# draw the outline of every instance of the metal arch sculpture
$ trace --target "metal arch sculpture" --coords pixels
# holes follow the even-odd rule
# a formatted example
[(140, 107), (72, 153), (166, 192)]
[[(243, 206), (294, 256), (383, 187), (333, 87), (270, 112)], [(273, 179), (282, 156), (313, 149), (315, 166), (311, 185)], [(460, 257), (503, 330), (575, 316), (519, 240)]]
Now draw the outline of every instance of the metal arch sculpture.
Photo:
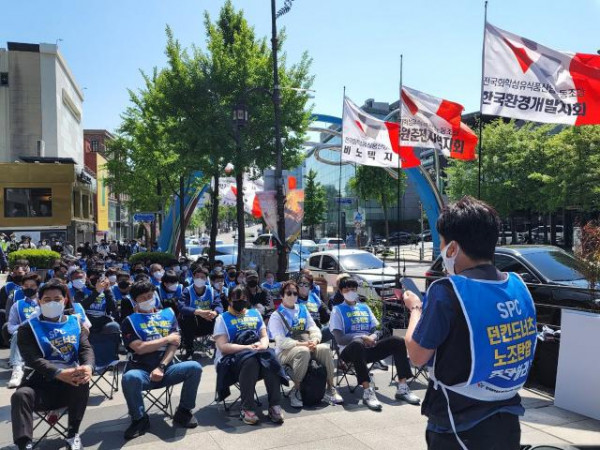
[[(434, 225), (435, 224), (444, 205), (444, 202), (439, 191), (429, 175), (421, 166), (413, 168), (404, 169), (409, 181), (416, 189), (422, 203), (429, 222), (432, 235), (434, 257), (438, 256), (440, 249), (440, 242), (439, 235)], [(308, 157), (314, 155), (315, 159), (323, 163), (331, 165), (339, 166), (341, 162), (328, 160), (320, 155), (320, 151), (325, 149), (340, 152), (341, 148), (341, 144), (336, 144), (313, 142), (306, 142), (307, 152)], [(319, 122), (342, 126), (342, 119), (334, 116), (318, 114), (313, 114), (312, 118), (313, 122)], [(338, 129), (310, 126), (309, 131), (324, 133), (334, 137), (341, 137), (341, 133)], [(397, 175), (392, 169), (385, 168), (389, 175), (397, 180)], [(383, 120), (389, 120), (398, 110), (392, 112)], [(351, 164), (346, 161), (341, 164)]]

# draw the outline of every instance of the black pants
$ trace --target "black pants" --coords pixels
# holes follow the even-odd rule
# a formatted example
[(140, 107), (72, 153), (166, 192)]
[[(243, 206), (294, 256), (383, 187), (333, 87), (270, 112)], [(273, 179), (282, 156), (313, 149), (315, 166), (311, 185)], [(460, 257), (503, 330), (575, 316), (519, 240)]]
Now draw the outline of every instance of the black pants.
[(184, 315), (180, 323), (185, 350), (193, 350), (193, 344), (195, 336), (205, 336), (213, 334), (215, 321), (214, 320), (210, 321), (206, 320), (201, 317), (193, 315), (191, 316)]
[[(474, 427), (466, 431), (457, 434), (469, 450), (519, 450), (521, 434), (520, 428), (519, 417), (515, 415), (507, 413), (498, 413), (481, 422)], [(461, 446), (458, 442), (454, 433), (437, 433), (430, 431), (426, 431), (426, 439), (429, 450), (461, 450)]]
[(381, 360), (391, 355), (393, 356), (399, 379), (408, 378), (412, 376), (410, 365), (408, 360), (406, 347), (404, 339), (396, 336), (391, 336), (378, 341), (374, 347), (367, 348), (362, 341), (354, 341), (345, 347), (340, 356), (343, 360), (354, 365), (358, 383), (361, 384), (370, 380), (367, 364), (376, 361)]
[(11, 398), (11, 412), (13, 439), (15, 443), (24, 439), (33, 440), (33, 411), (48, 411), (58, 409), (66, 406), (68, 410), (68, 430), (70, 435), (77, 434), (86, 409), (89, 395), (89, 384), (74, 386), (58, 381), (53, 381), (34, 387), (24, 386), (17, 389)]
[(254, 395), (256, 384), (261, 377), (264, 381), (268, 396), (269, 407), (280, 405), (281, 401), (280, 382), (279, 374), (267, 369), (260, 363), (256, 357), (250, 357), (242, 363), (238, 379), (240, 387), (242, 409), (254, 410), (256, 405)]
[(88, 314), (88, 318), (91, 324), (90, 333), (111, 334), (120, 334), (120, 325), (111, 317), (106, 315), (97, 317), (89, 315)]

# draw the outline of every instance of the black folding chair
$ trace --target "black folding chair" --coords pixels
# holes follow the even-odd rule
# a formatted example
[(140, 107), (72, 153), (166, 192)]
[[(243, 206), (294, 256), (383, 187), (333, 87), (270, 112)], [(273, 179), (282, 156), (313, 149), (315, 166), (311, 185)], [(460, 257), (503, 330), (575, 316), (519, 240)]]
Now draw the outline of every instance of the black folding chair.
[[(238, 382), (233, 385), (239, 392), (237, 397), (231, 402), (227, 403), (226, 398), (221, 398), (218, 391), (215, 389), (215, 397), (213, 403), (216, 403), (217, 405), (222, 404), (225, 411), (231, 417), (230, 411), (235, 405), (239, 403), (241, 409), (241, 394), (239, 382)], [(256, 404), (259, 408), (262, 406), (255, 388), (254, 392)]]
[[(211, 335), (206, 335), (204, 336), (196, 336), (193, 343), (193, 352), (202, 354), (209, 358), (213, 358), (215, 353), (215, 344), (213, 340)], [(183, 357), (186, 351), (182, 343), (179, 348), (179, 356)]]
[(160, 394), (156, 394), (152, 391), (159, 391), (160, 388), (154, 389), (145, 390), (143, 394), (144, 400), (148, 401), (148, 407), (146, 407), (146, 413), (149, 413), (152, 408), (158, 409), (171, 419), (173, 418), (172, 395), (174, 385), (163, 388), (160, 392)]
[[(341, 383), (345, 381), (351, 393), (354, 393), (359, 386), (359, 383), (353, 386), (347, 376), (357, 376), (353, 364), (345, 361), (341, 357), (339, 347), (334, 337), (332, 338), (331, 345), (336, 361), (336, 387), (340, 387)], [(375, 361), (368, 364), (369, 379), (370, 385), (376, 390), (378, 390), (372, 372)]]
[[(68, 431), (67, 427), (60, 422), (67, 414), (67, 408), (61, 408), (61, 409), (53, 411), (34, 410), (34, 414), (38, 418), (33, 428), (34, 433), (39, 429), (45, 429), (45, 432), (38, 438), (34, 440), (33, 448), (35, 448), (53, 431), (59, 436), (66, 440)], [(58, 411), (58, 415), (54, 414)]]
[(95, 354), (95, 365), (93, 369), (93, 377), (90, 386), (90, 392), (95, 386), (108, 399), (112, 399), (114, 392), (118, 392), (119, 386), (119, 347), (121, 340), (120, 335), (116, 334), (106, 334), (92, 333), (89, 339)]

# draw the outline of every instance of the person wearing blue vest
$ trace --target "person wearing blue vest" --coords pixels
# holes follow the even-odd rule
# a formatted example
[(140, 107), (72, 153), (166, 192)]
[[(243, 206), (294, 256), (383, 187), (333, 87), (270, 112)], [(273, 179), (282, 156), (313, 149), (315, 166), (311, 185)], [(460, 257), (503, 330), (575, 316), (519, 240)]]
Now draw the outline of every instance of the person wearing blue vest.
[(214, 329), (214, 337), (216, 345), (215, 364), (217, 371), (217, 396), (224, 399), (229, 394), (228, 387), (235, 382), (239, 382), (241, 401), (240, 417), (243, 422), (250, 425), (258, 425), (259, 419), (255, 411), (255, 401), (254, 396), (256, 384), (261, 377), (264, 381), (268, 396), (269, 407), (268, 415), (272, 422), (281, 424), (285, 421), (281, 405), (281, 394), (280, 389), (282, 381), (285, 377), (280, 364), (273, 351), (269, 347), (269, 340), (264, 322), (260, 313), (254, 309), (250, 309), (246, 291), (242, 286), (238, 286), (229, 292), (229, 307), (227, 311), (217, 317)]
[(151, 282), (157, 287), (159, 287), (163, 276), (164, 276), (165, 272), (161, 264), (155, 263), (150, 266), (150, 270)]
[(23, 277), (28, 271), (26, 266), (21, 263), (16, 263), (11, 267), (11, 271), (8, 276), (6, 284), (0, 289), (0, 321), (3, 326), (6, 322), (7, 316), (10, 310), (10, 304), (7, 310), (7, 301), (15, 289), (20, 289)]
[(229, 290), (224, 284), (224, 273), (221, 271), (213, 271), (210, 275), (210, 282), (212, 290), (213, 298), (213, 304), (221, 303), (223, 309), (227, 309), (228, 305), (228, 294)]
[(290, 367), (292, 372), (293, 387), (289, 393), (291, 407), (299, 408), (303, 407), (301, 392), (300, 388), (308, 370), (311, 359), (316, 359), (327, 371), (327, 389), (323, 400), (331, 404), (342, 404), (343, 400), (335, 387), (334, 376), (335, 371), (330, 346), (321, 342), (321, 332), (308, 312), (306, 306), (297, 304), (298, 294), (298, 287), (295, 281), (290, 280), (283, 283), (281, 289), (282, 303), (271, 316), (268, 325), (269, 336), (275, 340), (276, 353), (281, 363)]
[(11, 336), (9, 361), (12, 368), (12, 374), (7, 386), (9, 388), (15, 388), (20, 386), (24, 373), (24, 364), (18, 349), (18, 341), (17, 332), (20, 325), (24, 323), (31, 317), (39, 312), (37, 297), (37, 293), (41, 279), (37, 273), (29, 273), (23, 277), (23, 283), (21, 291), (24, 297), (16, 300), (11, 307), (7, 324), (7, 332)]
[(494, 252), (500, 229), (499, 215), (491, 206), (467, 196), (455, 203), (446, 206), (439, 217), (436, 226), (440, 238), (444, 267), (449, 276), (433, 283), (428, 290), (424, 306), (417, 296), (407, 291), (402, 298), (411, 315), (406, 337), (409, 354), (414, 365), (430, 365), (430, 381), (421, 412), (428, 417), (426, 440), (429, 449), (516, 450), (520, 448), (520, 433), (519, 416), (525, 413), (518, 392), (525, 382), (533, 360), (537, 330), (535, 306), (525, 283), (515, 273), (500, 273), (493, 264)]
[(83, 307), (92, 325), (90, 333), (115, 334), (120, 334), (120, 326), (113, 318), (118, 315), (117, 307), (110, 286), (110, 281), (104, 274), (103, 269), (88, 269), (87, 275), (89, 281), (83, 292), (88, 295), (81, 296), (82, 292), (75, 292), (75, 303), (80, 303)]
[(404, 340), (397, 336), (381, 338), (376, 329), (379, 323), (368, 305), (358, 301), (358, 282), (350, 277), (340, 280), (339, 287), (344, 299), (343, 303), (334, 307), (332, 311), (330, 325), (335, 341), (339, 348), (339, 356), (343, 361), (353, 364), (358, 382), (363, 388), (363, 403), (371, 410), (380, 411), (382, 407), (370, 382), (369, 370), (367, 364), (381, 360), (392, 355), (397, 371), (397, 385), (395, 399), (417, 406), (421, 400), (411, 392), (406, 382), (412, 375)]
[(183, 286), (179, 283), (179, 279), (174, 270), (167, 270), (161, 281), (161, 283), (158, 289), (159, 294), (162, 306), (164, 308), (171, 307), (178, 316), (178, 307), (183, 295)]
[(308, 271), (303, 271), (298, 280), (298, 284), (299, 294), (298, 303), (306, 306), (316, 324), (322, 332), (322, 342), (327, 342), (331, 341), (332, 337), (331, 331), (327, 325), (330, 319), (330, 312), (327, 306), (322, 302), (319, 294), (315, 293), (314, 288), (315, 284), (313, 275)]
[(273, 301), (281, 299), (281, 283), (275, 280), (275, 276), (274, 272), (270, 270), (265, 270), (265, 281), (260, 285), (262, 289), (269, 293)]
[(232, 290), (237, 284), (236, 280), (237, 276), (237, 269), (235, 265), (230, 265), (226, 267), (226, 268), (224, 280), (225, 286), (226, 287), (230, 290)]
[(131, 285), (131, 278), (129, 272), (120, 269), (117, 273), (117, 277), (116, 284), (110, 288), (116, 303), (119, 314), (119, 322), (123, 320), (125, 317), (123, 314), (122, 307), (125, 302), (129, 302), (131, 305), (131, 300), (129, 296), (129, 293)]
[[(121, 303), (120, 314), (120, 318), (122, 322), (125, 318), (135, 312), (135, 301), (131, 297), (131, 295), (123, 298), (123, 300)], [(151, 282), (150, 276), (143, 272), (138, 272), (134, 278), (133, 282), (146, 281)], [(155, 287), (154, 297), (156, 309), (162, 309), (162, 306), (158, 292)]]
[(123, 321), (123, 341), (129, 352), (130, 358), (122, 378), (122, 387), (132, 421), (124, 435), (125, 439), (131, 439), (143, 435), (150, 427), (149, 418), (144, 408), (143, 390), (158, 389), (182, 383), (180, 402), (173, 419), (175, 424), (187, 428), (195, 428), (198, 424), (192, 412), (195, 407), (197, 393), (203, 368), (197, 361), (189, 361), (174, 363), (175, 352), (179, 346), (181, 339), (174, 311), (170, 308), (159, 310), (155, 308), (154, 287), (150, 281), (141, 281), (133, 284), (130, 293), (136, 304), (136, 311)]
[(13, 439), (19, 449), (28, 449), (32, 448), (34, 410), (52, 410), (67, 407), (68, 412), (67, 447), (74, 450), (83, 448), (79, 432), (80, 425), (86, 410), (89, 393), (89, 384), (94, 364), (94, 352), (88, 340), (88, 331), (80, 327), (79, 320), (74, 316), (65, 314), (67, 287), (59, 280), (54, 279), (40, 287), (38, 292), (40, 315), (31, 318), (17, 329), (19, 350), (27, 368), (32, 369), (32, 373), (25, 377), (22, 384), (11, 397), (11, 411)]
[(201, 267), (195, 267), (193, 274), (193, 284), (184, 290), (180, 304), (181, 321), (181, 325), (183, 336), (183, 341), (186, 352), (184, 358), (188, 359), (194, 356), (194, 340), (195, 336), (207, 336), (212, 334), (217, 316), (223, 312), (223, 308), (220, 298), (214, 299), (212, 288), (208, 281), (208, 275), (205, 269)]

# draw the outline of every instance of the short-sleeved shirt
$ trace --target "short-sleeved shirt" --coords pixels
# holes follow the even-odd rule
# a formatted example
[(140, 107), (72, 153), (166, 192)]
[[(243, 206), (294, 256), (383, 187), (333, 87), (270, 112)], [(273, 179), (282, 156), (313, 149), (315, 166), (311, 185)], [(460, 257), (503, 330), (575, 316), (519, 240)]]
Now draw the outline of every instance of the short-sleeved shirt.
[[(301, 305), (296, 304), (294, 309), (290, 309), (285, 307), (279, 309), (271, 315), (268, 324), (268, 331), (271, 338), (275, 339), (279, 336), (288, 336), (288, 330), (278, 312), (280, 309), (290, 327), (293, 323), (295, 318), (297, 319), (299, 315)], [(309, 330), (309, 329), (317, 326), (311, 315), (306, 312), (307, 319), (306, 323), (305, 330)], [(279, 355), (281, 351), (281, 347), (276, 346), (275, 350), (277, 355)]]
[[(342, 315), (340, 311), (339, 306), (333, 308), (330, 319), (329, 326), (330, 330), (338, 330), (345, 334), (345, 326)], [(369, 311), (369, 319), (371, 324), (371, 328), (376, 328), (379, 324), (379, 322), (368, 305), (366, 305)], [(353, 333), (354, 336), (368, 335), (370, 332), (364, 331)], [(338, 344), (339, 349), (340, 353), (346, 346)]]
[[(129, 346), (133, 342), (141, 339), (134, 330), (130, 320), (124, 320), (121, 325), (121, 329), (123, 338), (124, 345), (129, 349), (130, 358), (127, 366), (127, 370), (134, 369), (140, 369), (150, 372), (158, 367), (164, 355), (165, 351), (158, 350), (154, 352), (141, 355), (134, 352)], [(179, 332), (178, 324), (176, 319), (174, 319), (171, 325), (170, 334)]]
[[(469, 329), (465, 317), (450, 281), (443, 278), (431, 285), (425, 298), (422, 315), (413, 334), (413, 338), (422, 348), (437, 350), (435, 371), (436, 377), (446, 385), (450, 386), (466, 382), (468, 378), (471, 365)], [(471, 399), (451, 391), (447, 390), (457, 431), (468, 430), (478, 423), (496, 413), (506, 412), (522, 416), (524, 412), (518, 395), (506, 401), (490, 402), (483, 402)], [(447, 410), (448, 404), (441, 389), (435, 390), (432, 381), (430, 381), (422, 407), (422, 414), (428, 417), (428, 430), (443, 433), (452, 432)], [(464, 271), (460, 274), (469, 278), (489, 280), (498, 280), (502, 276), (493, 265), (482, 265)], [(433, 357), (428, 364), (433, 366)]]
[[(225, 322), (223, 318), (223, 315), (219, 315), (216, 319), (214, 328), (213, 337), (217, 338), (216, 337), (221, 335), (225, 335), (227, 339), (227, 342), (229, 342), (229, 336)], [(215, 367), (223, 356), (217, 345), (216, 347), (214, 363)], [(262, 333), (262, 330), (266, 328), (264, 323), (259, 313), (259, 319), (260, 323), (259, 328), (259, 332)]]

